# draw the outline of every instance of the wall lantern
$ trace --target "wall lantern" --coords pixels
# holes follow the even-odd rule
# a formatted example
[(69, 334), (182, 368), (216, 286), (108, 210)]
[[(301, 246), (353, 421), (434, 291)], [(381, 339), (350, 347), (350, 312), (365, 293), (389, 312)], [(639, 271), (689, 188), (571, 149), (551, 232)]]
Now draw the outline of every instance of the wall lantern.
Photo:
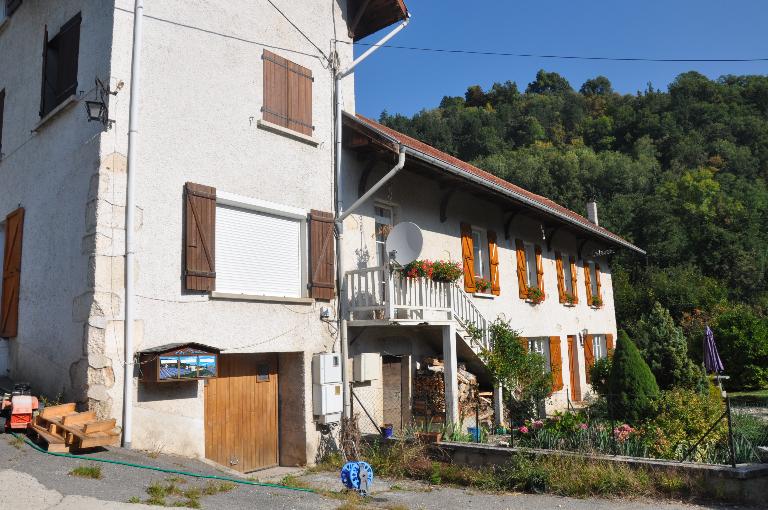
[(588, 334), (588, 329), (584, 328), (580, 333), (581, 333), (581, 337), (580, 339), (582, 348), (584, 345), (585, 341)]
[(96, 78), (96, 87), (98, 94), (98, 100), (89, 101), (85, 101), (85, 105), (87, 114), (88, 122), (95, 121), (100, 121), (107, 130), (110, 130), (115, 121), (108, 119), (109, 114), (107, 105), (106, 96), (111, 95), (116, 95), (122, 86), (122, 82), (118, 84), (116, 92), (110, 91), (99, 78)]

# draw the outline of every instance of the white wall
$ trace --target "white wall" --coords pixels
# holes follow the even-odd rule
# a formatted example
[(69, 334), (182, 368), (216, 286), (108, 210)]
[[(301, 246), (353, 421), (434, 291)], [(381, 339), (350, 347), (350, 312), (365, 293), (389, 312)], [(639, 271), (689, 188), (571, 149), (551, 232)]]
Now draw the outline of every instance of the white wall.
[[(576, 257), (578, 242), (572, 233), (561, 230), (554, 237), (551, 250), (547, 250), (547, 243), (542, 238), (540, 223), (521, 214), (515, 217), (510, 227), (510, 240), (504, 239), (504, 211), (495, 205), (463, 192), (456, 192), (449, 201), (446, 223), (440, 223), (440, 200), (444, 192), (435, 181), (409, 173), (408, 157), (405, 169), (345, 222), (345, 247), (348, 264), (346, 270), (356, 269), (359, 265), (354, 253), (368, 251), (372, 256), (370, 264), (375, 263), (373, 206), (376, 200), (388, 201), (395, 205), (396, 222), (412, 221), (421, 227), (425, 235), (424, 247), (420, 259), (447, 259), (462, 262), (460, 222), (496, 231), (498, 238), (501, 295), (491, 299), (474, 297), (474, 302), (488, 319), (503, 317), (524, 337), (560, 336), (563, 362), (563, 380), (566, 387), (552, 398), (557, 407), (564, 403), (569, 382), (567, 335), (576, 335), (585, 328), (591, 333), (616, 333), (616, 326), (611, 273), (608, 261), (604, 258), (597, 259), (602, 271), (601, 285), (604, 305), (598, 310), (587, 306), (582, 261), (577, 261), (579, 305), (568, 307), (559, 303), (554, 250), (562, 251), (565, 261), (570, 254)], [(519, 238), (541, 245), (544, 267), (545, 302), (533, 306), (518, 297), (518, 288), (514, 239)], [(357, 190), (361, 168), (355, 168), (351, 156), (344, 184), (345, 203), (349, 205), (357, 198)], [(382, 163), (368, 180), (369, 187), (378, 180), (388, 168)], [(600, 245), (590, 242), (583, 247), (583, 255), (594, 252)], [(581, 387), (586, 388), (585, 371), (580, 370)], [(583, 364), (583, 348), (579, 345), (579, 361)]]
[[(135, 348), (142, 349), (170, 342), (194, 341), (215, 346), (229, 352), (322, 352), (335, 347), (329, 328), (319, 320), (320, 307), (333, 304), (231, 301), (183, 291), (182, 276), (182, 194), (185, 181), (214, 186), (217, 190), (303, 209), (333, 210), (333, 127), (332, 74), (319, 52), (268, 3), (245, 0), (173, 1), (147, 2), (145, 11), (136, 198), (141, 220), (137, 233), (137, 317), (140, 334)], [(256, 127), (262, 104), (262, 53), (264, 44), (281, 47), (269, 49), (313, 71), (313, 115), (315, 146)], [(134, 447), (155, 448), (159, 440), (166, 451), (203, 456), (203, 390), (168, 399), (143, 398), (141, 389), (135, 413)], [(347, 28), (335, 0), (297, 2), (282, 0), (274, 2), (327, 55), (335, 27), (338, 38), (346, 38)], [(133, 1), (118, 0), (115, 15), (115, 40), (111, 81), (130, 83), (130, 47)], [(102, 158), (120, 160), (127, 151), (128, 94), (118, 96), (112, 109), (116, 123), (101, 151)], [(118, 191), (125, 181), (119, 164), (116, 171), (103, 174), (100, 202), (112, 201), (112, 184)], [(107, 338), (111, 359), (120, 359), (122, 318), (118, 313), (109, 319), (118, 326)], [(99, 267), (113, 267), (118, 252), (109, 247), (96, 258)], [(313, 458), (317, 435), (308, 410), (308, 458)], [(119, 409), (121, 377), (116, 373), (117, 383), (108, 391), (114, 409)], [(112, 292), (121, 288), (123, 282), (106, 279), (102, 282)], [(349, 45), (340, 45), (345, 61), (350, 59)], [(175, 433), (161, 437), (163, 428), (171, 428)], [(345, 99), (352, 105), (351, 88)]]
[(91, 180), (99, 168), (100, 124), (88, 123), (80, 100), (33, 133), (39, 121), (43, 33), (46, 23), (51, 37), (55, 36), (61, 26), (78, 13), (82, 12), (81, 38), (78, 71), (78, 89), (90, 100), (95, 77), (108, 78), (111, 40), (112, 10), (110, 3), (99, 0), (26, 0), (0, 30), (0, 88), (6, 90), (2, 149), (5, 155), (0, 164), (0, 219), (21, 205), (25, 208), (18, 336), (10, 341), (11, 377), (31, 382), (36, 392), (52, 397), (63, 391), (64, 397), (83, 402), (90, 364), (84, 343), (86, 324), (94, 309), (88, 252), (88, 234), (96, 217), (87, 206)]

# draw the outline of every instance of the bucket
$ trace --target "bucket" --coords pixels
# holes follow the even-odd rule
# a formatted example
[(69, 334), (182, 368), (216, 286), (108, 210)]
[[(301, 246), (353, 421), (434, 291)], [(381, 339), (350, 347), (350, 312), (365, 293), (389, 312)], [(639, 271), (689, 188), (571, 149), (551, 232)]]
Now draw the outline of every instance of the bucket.
[(478, 427), (468, 427), (468, 432), (471, 436), (474, 442), (480, 442), (481, 436), (481, 429)]
[(380, 428), (382, 437), (386, 439), (393, 437), (393, 425), (391, 424), (386, 424)]

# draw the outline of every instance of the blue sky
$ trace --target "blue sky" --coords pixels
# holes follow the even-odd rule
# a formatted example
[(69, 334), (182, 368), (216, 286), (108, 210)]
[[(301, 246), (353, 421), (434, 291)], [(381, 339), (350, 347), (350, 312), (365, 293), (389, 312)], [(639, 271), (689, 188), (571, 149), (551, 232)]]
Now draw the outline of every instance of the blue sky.
[[(389, 43), (395, 45), (524, 53), (625, 57), (678, 58), (768, 58), (768, 2), (761, 0), (648, 0), (641, 2), (594, 0), (589, 2), (556, 0), (550, 2), (497, 0), (405, 0), (413, 17), (410, 25)], [(441, 54), (382, 48), (361, 65), (356, 72), (357, 112), (376, 118), (385, 109), (391, 113), (413, 114), (423, 108), (436, 107), (444, 95), (463, 95), (468, 85), (479, 84), (486, 88), (498, 81), (513, 80), (523, 90), (541, 68), (563, 74), (577, 90), (586, 79), (602, 74), (608, 77), (617, 91), (630, 94), (645, 89), (648, 82), (663, 90), (681, 72), (695, 70), (713, 78), (726, 74), (768, 74), (768, 62), (750, 63), (663, 63), (584, 61)], [(385, 34), (384, 30), (361, 41), (372, 44)]]

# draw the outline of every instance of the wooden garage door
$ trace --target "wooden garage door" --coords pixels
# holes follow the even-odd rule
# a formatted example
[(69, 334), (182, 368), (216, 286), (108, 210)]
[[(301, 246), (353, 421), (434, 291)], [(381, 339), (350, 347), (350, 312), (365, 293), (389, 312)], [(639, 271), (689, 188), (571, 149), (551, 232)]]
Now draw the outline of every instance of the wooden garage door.
[(208, 381), (205, 387), (205, 440), (206, 458), (241, 472), (246, 472), (278, 465), (278, 390), (277, 355), (235, 354), (224, 354), (219, 356), (219, 377)]

